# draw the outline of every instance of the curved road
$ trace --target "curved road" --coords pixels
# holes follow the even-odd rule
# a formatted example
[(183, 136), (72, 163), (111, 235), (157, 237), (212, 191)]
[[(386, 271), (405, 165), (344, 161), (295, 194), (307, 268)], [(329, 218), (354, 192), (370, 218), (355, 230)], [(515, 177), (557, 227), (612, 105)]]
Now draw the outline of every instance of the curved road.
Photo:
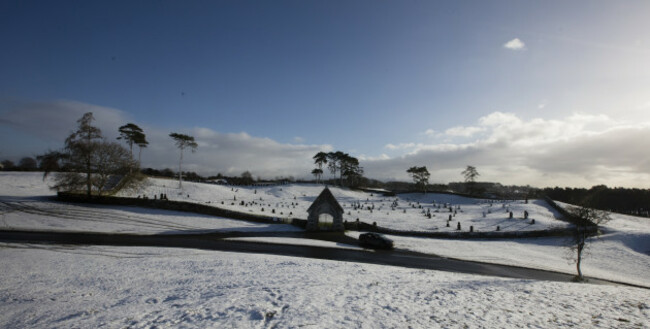
[[(267, 243), (244, 241), (223, 240), (227, 237), (258, 236), (274, 236), (314, 238), (301, 232), (278, 232), (270, 234), (246, 233), (170, 234), (140, 235), (134, 234), (90, 233), (40, 231), (0, 230), (0, 241), (29, 243), (54, 244), (129, 246), (191, 248), (232, 252), (258, 253), (364, 263), (398, 266), (412, 268), (426, 269), (514, 278), (570, 282), (573, 276), (568, 274), (512, 266), (465, 261), (401, 250), (385, 251), (357, 250), (310, 246)], [(357, 241), (343, 235), (325, 235), (318, 238), (329, 240)], [(608, 283), (600, 280), (589, 280), (596, 283)]]

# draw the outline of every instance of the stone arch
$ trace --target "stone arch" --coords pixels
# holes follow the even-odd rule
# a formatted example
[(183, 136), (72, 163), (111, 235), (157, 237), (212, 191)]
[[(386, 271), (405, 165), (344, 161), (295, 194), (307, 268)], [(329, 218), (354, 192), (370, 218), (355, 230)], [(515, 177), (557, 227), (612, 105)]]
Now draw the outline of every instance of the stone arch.
[(344, 230), (343, 220), (342, 218), (344, 211), (336, 199), (332, 194), (330, 190), (326, 187), (314, 201), (307, 211), (309, 215), (308, 217), (306, 230), (311, 231), (315, 231), (319, 230), (319, 216), (322, 214), (327, 214), (332, 216), (332, 230), (340, 231)]

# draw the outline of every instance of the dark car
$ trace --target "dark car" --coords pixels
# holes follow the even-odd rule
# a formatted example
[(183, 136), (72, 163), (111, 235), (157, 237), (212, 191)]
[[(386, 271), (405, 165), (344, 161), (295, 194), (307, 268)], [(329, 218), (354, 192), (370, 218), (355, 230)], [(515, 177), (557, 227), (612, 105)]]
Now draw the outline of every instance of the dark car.
[(380, 234), (376, 233), (364, 233), (359, 236), (359, 242), (361, 246), (365, 248), (380, 249), (393, 249), (393, 240), (390, 239)]

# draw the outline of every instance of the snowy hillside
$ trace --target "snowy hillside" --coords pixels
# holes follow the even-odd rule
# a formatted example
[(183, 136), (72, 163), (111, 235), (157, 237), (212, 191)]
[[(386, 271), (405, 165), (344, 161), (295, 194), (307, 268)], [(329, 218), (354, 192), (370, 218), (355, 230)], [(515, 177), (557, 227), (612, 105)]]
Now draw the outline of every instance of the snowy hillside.
[[(385, 197), (380, 194), (355, 191), (344, 188), (329, 187), (345, 211), (343, 220), (352, 221), (359, 220), (368, 223), (376, 222), (380, 226), (398, 230), (443, 232), (448, 231), (456, 231), (459, 222), (463, 231), (468, 231), (470, 226), (474, 226), (474, 231), (496, 231), (498, 226), (501, 231), (530, 231), (566, 227), (568, 223), (555, 219), (559, 216), (544, 200), (532, 200), (527, 204), (522, 200), (507, 202), (495, 202), (447, 194), (423, 193), (401, 194), (395, 197)], [(178, 182), (174, 180), (149, 178), (146, 186), (137, 191), (121, 192), (117, 196), (131, 197), (144, 196), (151, 198), (166, 194), (169, 200), (192, 202), (213, 205), (235, 211), (285, 218), (307, 218), (307, 209), (323, 189), (324, 185), (308, 184), (293, 184), (261, 187), (247, 186), (230, 186), (184, 182), (182, 190), (178, 189)], [(446, 226), (451, 214), (450, 227)], [(528, 213), (528, 219), (524, 219), (524, 212)], [(511, 211), (514, 218), (508, 218)], [(432, 214), (430, 219), (426, 213)]]
[[(569, 260), (573, 255), (568, 247), (571, 238), (563, 237), (474, 240), (456, 240), (390, 236), (395, 242), (395, 247), (454, 258), (499, 264), (508, 264), (575, 274), (575, 265)], [(582, 265), (583, 271), (587, 276), (630, 283), (650, 287), (650, 277), (647, 273), (650, 269), (650, 218), (645, 218), (613, 213), (609, 216), (613, 219), (601, 226), (603, 234), (593, 239), (586, 252)], [(350, 236), (357, 237), (359, 232), (347, 232)], [(556, 202), (564, 207), (568, 204)]]
[(276, 224), (266, 224), (181, 212), (133, 207), (59, 203), (48, 198), (56, 194), (47, 187), (52, 183), (51, 179), (42, 180), (42, 173), (0, 172), (0, 227), (17, 229), (126, 233), (160, 233), (199, 232), (211, 230), (252, 232), (257, 231), (300, 231), (292, 225)]

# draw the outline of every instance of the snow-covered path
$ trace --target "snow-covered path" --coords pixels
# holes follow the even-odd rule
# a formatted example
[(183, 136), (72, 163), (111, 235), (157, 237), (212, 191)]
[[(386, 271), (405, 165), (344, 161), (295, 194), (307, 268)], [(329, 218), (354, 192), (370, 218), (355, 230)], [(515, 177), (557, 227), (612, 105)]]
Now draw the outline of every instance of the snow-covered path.
[[(292, 245), (291, 238), (287, 238), (281, 243), (273, 243), (236, 239), (223, 239), (213, 234), (183, 234), (145, 235), (61, 232), (5, 231), (0, 230), (0, 241), (16, 243), (75, 245), (91, 245), (145, 247), (167, 247), (265, 254), (372, 264), (386, 265), (461, 273), (476, 274), (512, 278), (570, 282), (574, 276), (571, 275), (528, 268), (494, 264), (490, 264), (452, 259), (400, 250), (381, 251), (359, 248), (354, 245), (327, 241), (302, 239), (305, 244)], [(606, 284), (610, 283), (593, 280), (593, 283)]]

